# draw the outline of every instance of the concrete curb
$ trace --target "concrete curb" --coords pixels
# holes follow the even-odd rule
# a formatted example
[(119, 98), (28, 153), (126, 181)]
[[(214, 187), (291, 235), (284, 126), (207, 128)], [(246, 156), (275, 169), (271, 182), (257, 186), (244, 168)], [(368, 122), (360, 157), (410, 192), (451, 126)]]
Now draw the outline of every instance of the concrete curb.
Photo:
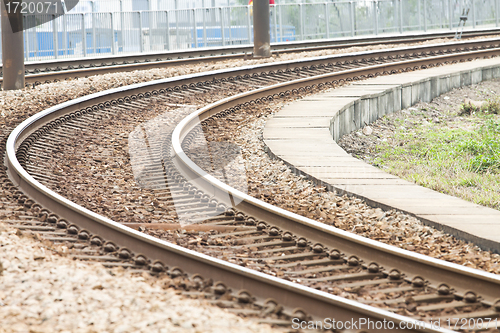
[(268, 154), (283, 161), (298, 174), (306, 176), (315, 183), (340, 193), (358, 197), (366, 201), (369, 205), (386, 209), (396, 209), (419, 218), (422, 222), (455, 236), (460, 239), (472, 242), (483, 249), (500, 253), (500, 221), (500, 212), (453, 197), (430, 190), (390, 175), (347, 154), (336, 143), (342, 136), (371, 123), (383, 115), (392, 113), (411, 106), (420, 101), (429, 102), (434, 98), (453, 89), (500, 77), (500, 58), (488, 59), (433, 68), (420, 71), (378, 77), (356, 82), (329, 92), (307, 97), (302, 100), (287, 106), (268, 121), (264, 130), (264, 141)]

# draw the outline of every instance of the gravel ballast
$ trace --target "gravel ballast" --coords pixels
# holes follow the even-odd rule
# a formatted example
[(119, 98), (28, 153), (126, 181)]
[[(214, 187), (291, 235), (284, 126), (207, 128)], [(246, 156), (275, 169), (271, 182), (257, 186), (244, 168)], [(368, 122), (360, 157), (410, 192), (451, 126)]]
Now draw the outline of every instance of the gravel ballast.
[(200, 332), (257, 332), (268, 333), (280, 331), (265, 325), (259, 325), (197, 300), (189, 300), (176, 295), (174, 290), (162, 287), (162, 278), (152, 278), (147, 272), (141, 276), (131, 274), (120, 268), (108, 269), (99, 264), (89, 264), (63, 257), (67, 249), (62, 245), (52, 249), (48, 243), (44, 244), (13, 229), (0, 225), (0, 333), (21, 332), (116, 332)]

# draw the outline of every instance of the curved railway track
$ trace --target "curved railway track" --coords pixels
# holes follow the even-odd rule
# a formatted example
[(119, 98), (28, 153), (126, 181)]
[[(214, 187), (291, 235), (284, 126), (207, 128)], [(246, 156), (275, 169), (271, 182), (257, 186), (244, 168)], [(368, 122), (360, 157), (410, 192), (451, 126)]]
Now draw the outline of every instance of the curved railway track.
[[(346, 83), (353, 80), (500, 55), (500, 40), (479, 41), (323, 57), (284, 63), (268, 64), (155, 81), (102, 92), (58, 105), (28, 119), (14, 129), (7, 140), (7, 132), (3, 136), (7, 168), (1, 171), (4, 185), (27, 212), (11, 222), (14, 226), (35, 231), (45, 238), (57, 242), (71, 242), (76, 258), (102, 261), (106, 266), (120, 265), (134, 269), (147, 269), (157, 273), (166, 272), (172, 277), (191, 275), (190, 280), (202, 285), (193, 293), (202, 293), (208, 278), (218, 282), (209, 287), (214, 298), (225, 295), (232, 310), (259, 315), (273, 312), (275, 322), (291, 324), (293, 317), (301, 320), (331, 318), (344, 321), (363, 318), (374, 321), (389, 320), (396, 323), (416, 319), (428, 322), (422, 327), (414, 327), (414, 331), (446, 331), (429, 325), (430, 320), (449, 318), (497, 318), (500, 314), (500, 280), (498, 276), (427, 257), (363, 238), (269, 205), (225, 184), (210, 174), (218, 172), (238, 154), (231, 146), (205, 146), (203, 132), (214, 122), (256, 103), (264, 105), (269, 101)], [(158, 218), (167, 216), (173, 221), (185, 225), (186, 235), (179, 237), (167, 231), (178, 227), (167, 224), (136, 224), (112, 207), (106, 215), (120, 217), (117, 222), (77, 205), (49, 188), (61, 189), (67, 172), (57, 160), (68, 149), (77, 149), (68, 141), (76, 136), (85, 138), (101, 131), (116, 134), (116, 124), (128, 124), (135, 120), (138, 127), (130, 138), (138, 138), (133, 162), (140, 172), (129, 176), (150, 190), (163, 214), (150, 216)], [(199, 104), (201, 95), (212, 95), (212, 102), (195, 111), (185, 105)], [(166, 109), (171, 112), (152, 111), (152, 116), (159, 116), (144, 125), (138, 115), (147, 111)], [(343, 291), (351, 293), (358, 302), (335, 296)], [(165, 241), (150, 235), (155, 228), (162, 229)], [(357, 295), (355, 291), (366, 286), (367, 294)], [(95, 163), (103, 162), (97, 156), (90, 154)], [(208, 158), (223, 164), (207, 163)], [(221, 150), (229, 152), (228, 156), (220, 155)], [(59, 172), (53, 172), (55, 166), (61, 166)], [(383, 295), (376, 299), (369, 295)]]
[[(162, 67), (170, 67), (190, 64), (222, 61), (232, 59), (245, 59), (252, 55), (253, 47), (249, 46), (234, 46), (221, 49), (205, 48), (186, 51), (182, 51), (133, 55), (122, 55), (114, 57), (100, 57), (73, 59), (60, 59), (43, 62), (30, 62), (25, 65), (25, 82), (27, 86), (60, 81), (74, 78), (111, 73), (150, 69)], [(422, 34), (410, 34), (390, 36), (378, 36), (347, 39), (335, 39), (273, 44), (273, 53), (288, 53), (352, 47), (362, 47), (383, 44), (417, 43), (439, 38), (454, 38), (454, 32), (433, 32)], [(494, 35), (499, 33), (500, 29), (476, 29), (463, 32), (463, 39)], [(2, 71), (0, 65), (0, 88), (2, 84)]]

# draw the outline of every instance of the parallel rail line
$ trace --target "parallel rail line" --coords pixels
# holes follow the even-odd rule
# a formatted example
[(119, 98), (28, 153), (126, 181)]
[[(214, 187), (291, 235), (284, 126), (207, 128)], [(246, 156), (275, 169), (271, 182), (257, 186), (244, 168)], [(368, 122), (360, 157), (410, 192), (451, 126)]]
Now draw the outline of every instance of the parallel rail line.
[[(444, 309), (456, 311), (454, 317), (465, 318), (500, 317), (500, 278), (495, 275), (463, 267), (396, 248), (360, 237), (266, 204), (226, 185), (207, 173), (191, 160), (200, 135), (214, 117), (221, 118), (249, 105), (325, 87), (330, 87), (366, 77), (388, 74), (500, 55), (500, 42), (496, 40), (480, 41), (323, 57), (292, 62), (261, 65), (150, 82), (99, 93), (55, 106), (23, 122), (5, 139), (7, 172), (13, 183), (3, 175), (3, 181), (20, 203), (42, 217), (43, 223), (20, 221), (11, 222), (17, 226), (33, 227), (46, 237), (88, 240), (99, 249), (99, 253), (111, 253), (129, 261), (126, 265), (133, 269), (148, 268), (157, 272), (165, 271), (168, 263), (170, 275), (198, 274), (224, 283), (217, 284), (222, 294), (231, 288), (276, 308), (282, 305), (287, 319), (328, 318), (334, 313), (337, 320), (368, 318), (373, 321), (385, 319), (400, 322), (415, 319), (438, 318)], [(241, 251), (229, 262), (187, 249), (134, 230), (79, 206), (44, 186), (51, 186), (51, 174), (44, 172), (44, 162), (73, 134), (92, 129), (91, 124), (102, 118), (101, 125), (132, 109), (146, 108), (150, 103), (177, 104), (198, 94), (243, 85), (254, 89), (222, 99), (168, 125), (161, 131), (172, 134), (149, 146), (151, 161), (158, 163), (145, 171), (144, 179), (159, 186), (157, 193), (165, 196), (165, 201), (173, 203), (173, 194), (182, 200), (176, 215), (192, 223), (193, 230), (214, 230), (195, 250), (225, 249)], [(369, 284), (373, 293), (384, 293), (388, 296), (382, 303), (360, 299), (363, 304), (331, 295), (331, 287), (351, 290)], [(446, 331), (426, 325), (414, 331)], [(240, 267), (244, 259), (252, 269)], [(298, 272), (293, 269), (298, 264), (306, 268)], [(406, 310), (413, 314), (411, 318), (402, 315)], [(262, 300), (269, 297), (273, 299), (267, 303)], [(169, 186), (163, 188), (167, 177)], [(272, 275), (287, 277), (282, 280)], [(151, 263), (148, 258), (159, 260)]]
[[(249, 57), (253, 51), (252, 46), (233, 46), (220, 49), (205, 48), (186, 51), (167, 52), (132, 55), (121, 55), (114, 57), (100, 57), (69, 59), (60, 59), (43, 62), (30, 62), (25, 65), (25, 82), (27, 86), (60, 81), (74, 78), (111, 73), (150, 69), (162, 67), (171, 67), (181, 65), (222, 61), (230, 59), (244, 59)], [(274, 53), (288, 53), (351, 47), (360, 47), (383, 44), (397, 44), (421, 42), (439, 38), (454, 38), (454, 32), (433, 32), (421, 34), (410, 34), (391, 36), (381, 36), (363, 37), (348, 39), (336, 39), (281, 43), (272, 44)], [(463, 39), (499, 34), (500, 29), (485, 29), (463, 31)], [(0, 87), (2, 83), (2, 70), (0, 65)]]

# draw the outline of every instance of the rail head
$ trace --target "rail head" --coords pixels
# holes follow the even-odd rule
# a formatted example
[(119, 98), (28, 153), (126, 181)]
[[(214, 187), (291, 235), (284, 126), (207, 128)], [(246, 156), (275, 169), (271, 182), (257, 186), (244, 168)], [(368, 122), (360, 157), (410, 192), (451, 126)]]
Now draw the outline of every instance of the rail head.
[[(266, 87), (232, 96), (201, 108), (188, 116), (179, 123), (172, 134), (172, 145), (176, 160), (176, 166), (181, 170), (201, 188), (210, 189), (215, 193), (220, 193), (222, 198), (232, 197), (238, 203), (237, 208), (254, 212), (258, 211), (262, 212), (258, 217), (276, 221), (290, 221), (280, 224), (285, 230), (292, 230), (291, 224), (296, 224), (303, 227), (295, 229), (304, 231), (308, 228), (308, 233), (312, 238), (315, 232), (331, 236), (330, 243), (334, 244), (343, 241), (351, 242), (365, 249), (364, 254), (373, 251), (375, 257), (382, 255), (387, 258), (392, 256), (392, 262), (395, 263), (394, 269), (398, 269), (396, 263), (404, 261), (410, 263), (404, 267), (414, 272), (414, 277), (425, 273), (426, 277), (433, 279), (436, 285), (445, 281), (468, 282), (463, 284), (475, 285), (487, 296), (490, 304), (496, 303), (500, 298), (500, 276), (486, 272), (430, 257), (366, 238), (310, 219), (274, 206), (248, 195), (220, 181), (203, 170), (187, 156), (182, 147), (182, 143), (185, 136), (204, 119), (222, 110), (225, 104), (229, 107), (247, 102), (261, 96), (267, 96), (297, 84), (312, 83), (320, 79), (337, 76), (342, 73), (333, 73), (310, 78), (306, 78)], [(473, 281), (480, 282), (484, 285), (469, 284)], [(461, 293), (465, 294), (468, 290), (465, 288)], [(348, 70), (347, 72), (355, 72), (359, 70)]]

